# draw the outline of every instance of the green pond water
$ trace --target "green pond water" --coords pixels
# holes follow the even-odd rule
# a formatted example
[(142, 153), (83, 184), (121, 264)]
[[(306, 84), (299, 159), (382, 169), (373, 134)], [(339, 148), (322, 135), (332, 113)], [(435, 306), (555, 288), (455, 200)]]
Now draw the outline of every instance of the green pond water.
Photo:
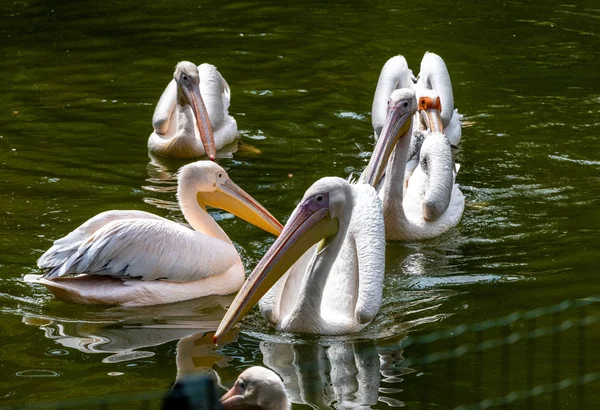
[[(215, 371), (223, 385), (230, 387), (239, 371), (253, 364), (269, 365), (284, 378), (295, 408), (450, 408), (600, 370), (600, 331), (597, 325), (574, 329), (520, 343), (425, 364), (413, 361), (461, 345), (599, 313), (597, 303), (580, 310), (462, 336), (455, 340), (406, 346), (405, 339), (571, 300), (592, 300), (600, 294), (599, 263), (600, 241), (600, 5), (594, 1), (421, 2), (365, 1), (352, 3), (179, 1), (157, 1), (142, 6), (132, 2), (56, 1), (13, 1), (1, 3), (0, 131), (0, 406), (14, 407), (167, 390), (178, 375), (200, 369)], [(458, 180), (466, 197), (466, 209), (460, 225), (442, 237), (422, 243), (387, 243), (384, 303), (375, 321), (359, 335), (329, 338), (277, 333), (254, 310), (220, 347), (212, 347), (210, 338), (232, 297), (210, 298), (166, 306), (132, 309), (71, 305), (55, 300), (44, 287), (23, 283), (24, 274), (37, 273), (36, 260), (55, 241), (98, 212), (113, 209), (141, 209), (177, 221), (184, 221), (175, 199), (173, 173), (182, 163), (151, 163), (146, 147), (153, 109), (179, 60), (216, 64), (232, 89), (230, 113), (236, 118), (243, 143), (250, 146), (218, 161), (235, 181), (284, 222), (306, 189), (320, 177), (358, 175), (372, 152), (371, 103), (380, 69), (389, 57), (403, 53), (415, 74), (425, 50), (441, 54), (450, 70), (457, 109), (465, 115)], [(236, 244), (249, 273), (274, 240), (272, 236), (222, 211), (211, 212)], [(509, 408), (599, 408), (598, 382), (567, 388), (510, 404)], [(116, 403), (112, 408), (143, 406)]]

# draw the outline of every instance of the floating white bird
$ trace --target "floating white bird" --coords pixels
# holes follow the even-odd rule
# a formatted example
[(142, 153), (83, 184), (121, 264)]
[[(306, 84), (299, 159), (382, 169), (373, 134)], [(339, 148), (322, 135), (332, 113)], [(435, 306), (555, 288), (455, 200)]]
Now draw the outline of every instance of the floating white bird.
[(287, 410), (291, 408), (291, 404), (282, 381), (280, 377), (273, 371), (260, 366), (255, 366), (247, 369), (239, 375), (233, 387), (221, 397), (221, 404), (224, 409), (245, 409), (247, 408), (269, 410)]
[[(409, 68), (405, 58), (400, 55), (391, 58), (383, 65), (372, 104), (372, 123), (376, 140), (378, 138), (387, 115), (389, 97), (395, 89), (408, 88), (415, 90), (420, 105), (423, 97), (429, 97), (432, 92), (440, 98), (436, 106), (442, 110), (442, 130), (437, 130), (445, 135), (453, 147), (457, 147), (461, 138), (461, 116), (454, 108), (453, 92), (449, 74), (444, 61), (436, 54), (427, 52), (422, 59), (418, 79), (414, 77), (413, 72)], [(431, 125), (419, 116), (413, 119), (414, 125), (403, 182), (405, 189), (415, 169), (419, 166), (421, 147), (427, 131), (433, 131), (427, 126)]]
[(190, 62), (184, 61), (177, 64), (172, 80), (165, 89), (155, 109), (152, 122), (154, 129), (148, 140), (148, 148), (151, 153), (180, 158), (192, 158), (206, 155), (213, 161), (217, 151), (236, 140), (237, 136), (237, 124), (234, 118), (227, 113), (230, 102), (230, 90), (226, 81), (213, 65), (207, 64), (196, 65)]
[[(389, 110), (369, 163), (360, 180), (376, 187), (382, 200), (387, 240), (421, 240), (436, 237), (458, 224), (464, 209), (464, 196), (455, 183), (454, 165), (450, 144), (445, 136), (434, 129), (426, 134), (421, 147), (419, 165), (413, 173), (405, 190), (403, 185), (411, 136), (413, 135), (413, 119), (418, 107), (414, 91), (408, 88), (392, 91), (389, 101)], [(439, 107), (433, 101), (440, 102), (432, 92), (429, 97), (421, 99), (423, 118), (429, 122), (433, 128), (440, 128)]]
[[(380, 134), (387, 115), (388, 107), (388, 101), (393, 91), (402, 88), (414, 89), (418, 100), (428, 91), (433, 91), (440, 97), (442, 125), (446, 136), (452, 145), (458, 146), (461, 138), (461, 116), (454, 107), (453, 91), (449, 73), (446, 65), (441, 57), (434, 53), (426, 52), (421, 62), (419, 75), (415, 79), (404, 57), (400, 55), (391, 58), (384, 64), (379, 77), (372, 105), (372, 123), (376, 139)], [(418, 122), (419, 126), (414, 129), (425, 130), (426, 123)]]
[(359, 331), (372, 321), (381, 306), (385, 258), (385, 242), (383, 221), (380, 201), (372, 187), (365, 184), (353, 185), (340, 178), (328, 177), (315, 182), (306, 192), (302, 200), (290, 217), (281, 234), (250, 275), (229, 308), (214, 337), (215, 343), (265, 295), (260, 302), (261, 314), (279, 330), (285, 331), (332, 335), (346, 334)]
[(420, 69), (415, 90), (418, 100), (427, 95), (428, 91), (433, 91), (438, 95), (440, 100), (438, 105), (441, 110), (441, 120), (443, 128), (443, 132), (449, 141), (451, 145), (457, 147), (460, 142), (462, 134), (461, 121), (462, 116), (454, 106), (454, 102), (453, 91), (449, 73), (446, 64), (440, 56), (434, 53), (426, 52), (421, 62)]
[(97, 215), (66, 236), (54, 242), (53, 246), (38, 259), (38, 266), (45, 271), (44, 275), (26, 275), (24, 280), (43, 284), (60, 299), (73, 302), (92, 304), (115, 304), (127, 306), (151, 305), (175, 302), (210, 295), (226, 295), (237, 291), (243, 283), (245, 274), (243, 265), (234, 245), (225, 233), (206, 211), (206, 205), (222, 208), (275, 235), (280, 233), (282, 226), (267, 210), (234, 183), (220, 166), (210, 161), (199, 161), (183, 166), (179, 173), (178, 200), (184, 216), (194, 230), (164, 218), (142, 211), (108, 211)]

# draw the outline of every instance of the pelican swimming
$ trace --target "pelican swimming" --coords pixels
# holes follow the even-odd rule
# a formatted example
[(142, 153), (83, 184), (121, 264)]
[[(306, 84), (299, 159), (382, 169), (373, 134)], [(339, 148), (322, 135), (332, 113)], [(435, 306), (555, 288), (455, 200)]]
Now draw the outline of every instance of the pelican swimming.
[(180, 158), (192, 158), (206, 155), (213, 161), (217, 151), (236, 140), (237, 136), (237, 124), (234, 118), (227, 113), (230, 102), (230, 90), (226, 81), (213, 65), (207, 64), (196, 65), (190, 62), (184, 61), (177, 64), (173, 77), (160, 98), (155, 109), (152, 122), (154, 129), (148, 140), (148, 148), (151, 153)]
[(392, 91), (389, 101), (389, 110), (370, 160), (360, 180), (376, 187), (382, 201), (386, 235), (387, 240), (421, 240), (436, 237), (458, 224), (464, 209), (464, 196), (455, 182), (454, 163), (449, 142), (445, 135), (439, 132), (442, 120), (439, 116), (439, 98), (430, 90), (428, 97), (422, 97), (419, 102), (423, 118), (432, 129), (426, 133), (420, 149), (419, 162), (405, 189), (403, 184), (411, 138), (413, 131), (413, 119), (417, 109), (417, 103), (414, 91), (408, 88)]
[(346, 334), (359, 331), (372, 321), (381, 306), (385, 258), (385, 240), (381, 204), (374, 189), (366, 184), (354, 185), (340, 178), (328, 177), (316, 182), (308, 189), (279, 236), (248, 278), (232, 303), (214, 336), (215, 343), (265, 295), (260, 302), (260, 309), (263, 317), (281, 331), (334, 335)]
[[(445, 135), (453, 146), (458, 146), (461, 138), (461, 120), (462, 116), (454, 107), (453, 91), (449, 73), (446, 64), (440, 56), (427, 51), (422, 59), (418, 76), (415, 78), (404, 57), (400, 55), (392, 57), (384, 64), (379, 77), (372, 105), (372, 123), (376, 139), (379, 136), (387, 115), (389, 97), (395, 89), (408, 88), (415, 90), (418, 99), (428, 90), (432, 90), (440, 97), (441, 107), (441, 118)], [(427, 124), (419, 123), (419, 129), (424, 130)]]
[[(419, 100), (433, 90), (440, 98), (439, 107), (441, 111), (443, 132), (453, 147), (458, 147), (461, 137), (461, 116), (454, 107), (454, 101), (451, 80), (446, 66), (442, 58), (434, 53), (426, 52), (421, 62), (418, 78), (414, 77), (413, 72), (409, 69), (406, 59), (400, 55), (392, 57), (384, 64), (379, 77), (372, 105), (372, 123), (376, 140), (379, 136), (387, 115), (389, 98), (394, 90), (404, 88), (414, 89)], [(403, 183), (405, 188), (413, 172), (419, 165), (421, 146), (429, 125), (418, 116), (414, 120), (414, 131), (411, 140)]]
[(449, 73), (446, 64), (440, 56), (434, 53), (426, 52), (421, 62), (420, 69), (416, 85), (416, 95), (419, 100), (429, 91), (435, 92), (439, 97), (440, 111), (441, 121), (444, 133), (451, 145), (457, 147), (460, 142), (462, 134), (461, 122), (462, 116), (454, 106), (454, 102), (453, 91)]
[(291, 404), (282, 381), (280, 377), (272, 370), (259, 366), (253, 366), (242, 372), (238, 377), (233, 387), (221, 397), (220, 401), (223, 408), (228, 409), (245, 409), (247, 408), (269, 410), (287, 410), (291, 408)]
[(275, 235), (281, 232), (282, 226), (267, 210), (234, 183), (220, 166), (210, 161), (199, 161), (183, 166), (178, 176), (178, 201), (184, 216), (193, 229), (155, 215), (141, 211), (107, 211), (95, 216), (66, 236), (54, 242), (53, 246), (37, 260), (38, 267), (45, 271), (44, 275), (25, 275), (25, 281), (44, 284), (57, 298), (72, 302), (91, 304), (113, 304), (127, 306), (152, 305), (168, 303), (210, 295), (225, 295), (238, 291), (244, 280), (244, 267), (233, 243), (206, 210), (206, 206), (222, 208)]

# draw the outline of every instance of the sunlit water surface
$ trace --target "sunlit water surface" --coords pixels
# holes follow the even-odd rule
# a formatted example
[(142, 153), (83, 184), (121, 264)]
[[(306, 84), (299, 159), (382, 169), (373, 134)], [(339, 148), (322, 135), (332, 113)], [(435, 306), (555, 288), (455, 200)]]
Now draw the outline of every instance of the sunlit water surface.
[[(227, 387), (241, 370), (253, 364), (269, 365), (283, 377), (296, 409), (307, 403), (318, 408), (374, 407), (446, 408), (502, 394), (500, 374), (508, 369), (513, 374), (503, 392), (526, 388), (520, 377), (527, 370), (518, 350), (508, 358), (463, 356), (452, 362), (406, 367), (402, 360), (428, 354), (424, 346), (403, 348), (404, 338), (574, 299), (599, 295), (598, 262), (600, 223), (600, 74), (598, 63), (600, 10), (595, 2), (515, 1), (496, 4), (376, 1), (351, 4), (297, 2), (283, 6), (270, 2), (152, 2), (142, 7), (134, 3), (17, 1), (2, 3), (0, 83), (1, 228), (0, 232), (1, 368), (0, 392), (4, 405), (13, 406), (167, 389), (178, 375), (200, 369), (215, 371)], [(135, 309), (74, 306), (54, 300), (44, 288), (23, 283), (23, 275), (37, 272), (35, 260), (57, 239), (97, 213), (108, 209), (140, 209), (183, 222), (175, 197), (173, 174), (182, 163), (150, 161), (146, 148), (154, 106), (179, 60), (215, 63), (233, 90), (230, 112), (236, 118), (245, 147), (219, 160), (234, 180), (284, 222), (304, 192), (319, 177), (356, 175), (364, 168), (372, 149), (370, 114), (371, 101), (381, 66), (392, 55), (403, 53), (416, 74), (423, 52), (435, 51), (445, 59), (454, 84), (455, 106), (465, 115), (458, 182), (466, 196), (466, 210), (460, 226), (440, 238), (423, 243), (388, 243), (384, 303), (376, 321), (360, 334), (335, 339), (276, 333), (255, 311), (217, 348), (209, 340), (231, 298), (211, 298), (174, 305)], [(237, 245), (249, 272), (272, 243), (273, 237), (224, 212), (212, 213)], [(577, 339), (566, 334), (560, 347), (561, 378), (577, 374)], [(534, 383), (549, 383), (554, 351), (540, 342), (536, 354)], [(598, 372), (598, 327), (587, 329), (586, 370)], [(559, 408), (579, 408), (573, 388), (559, 395)], [(586, 392), (586, 409), (600, 403), (597, 385)], [(484, 376), (474, 388), (472, 371), (482, 365)]]

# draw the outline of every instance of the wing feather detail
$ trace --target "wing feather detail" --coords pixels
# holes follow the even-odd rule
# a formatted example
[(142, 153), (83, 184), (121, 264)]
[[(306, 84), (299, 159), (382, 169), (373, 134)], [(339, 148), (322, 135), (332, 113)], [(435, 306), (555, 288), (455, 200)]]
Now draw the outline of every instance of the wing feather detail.
[(40, 258), (37, 265), (45, 270), (44, 278), (51, 279), (57, 277), (84, 274), (109, 276), (119, 278), (135, 278), (147, 281), (160, 279), (175, 282), (188, 282), (223, 273), (235, 263), (239, 257), (233, 245), (157, 216), (147, 214), (153, 217), (112, 219), (98, 227), (99, 221), (91, 220), (58, 242), (73, 237), (68, 246), (70, 252), (61, 251), (60, 256), (52, 257), (53, 261), (62, 263), (45, 263), (52, 258), (48, 254), (56, 245)]

